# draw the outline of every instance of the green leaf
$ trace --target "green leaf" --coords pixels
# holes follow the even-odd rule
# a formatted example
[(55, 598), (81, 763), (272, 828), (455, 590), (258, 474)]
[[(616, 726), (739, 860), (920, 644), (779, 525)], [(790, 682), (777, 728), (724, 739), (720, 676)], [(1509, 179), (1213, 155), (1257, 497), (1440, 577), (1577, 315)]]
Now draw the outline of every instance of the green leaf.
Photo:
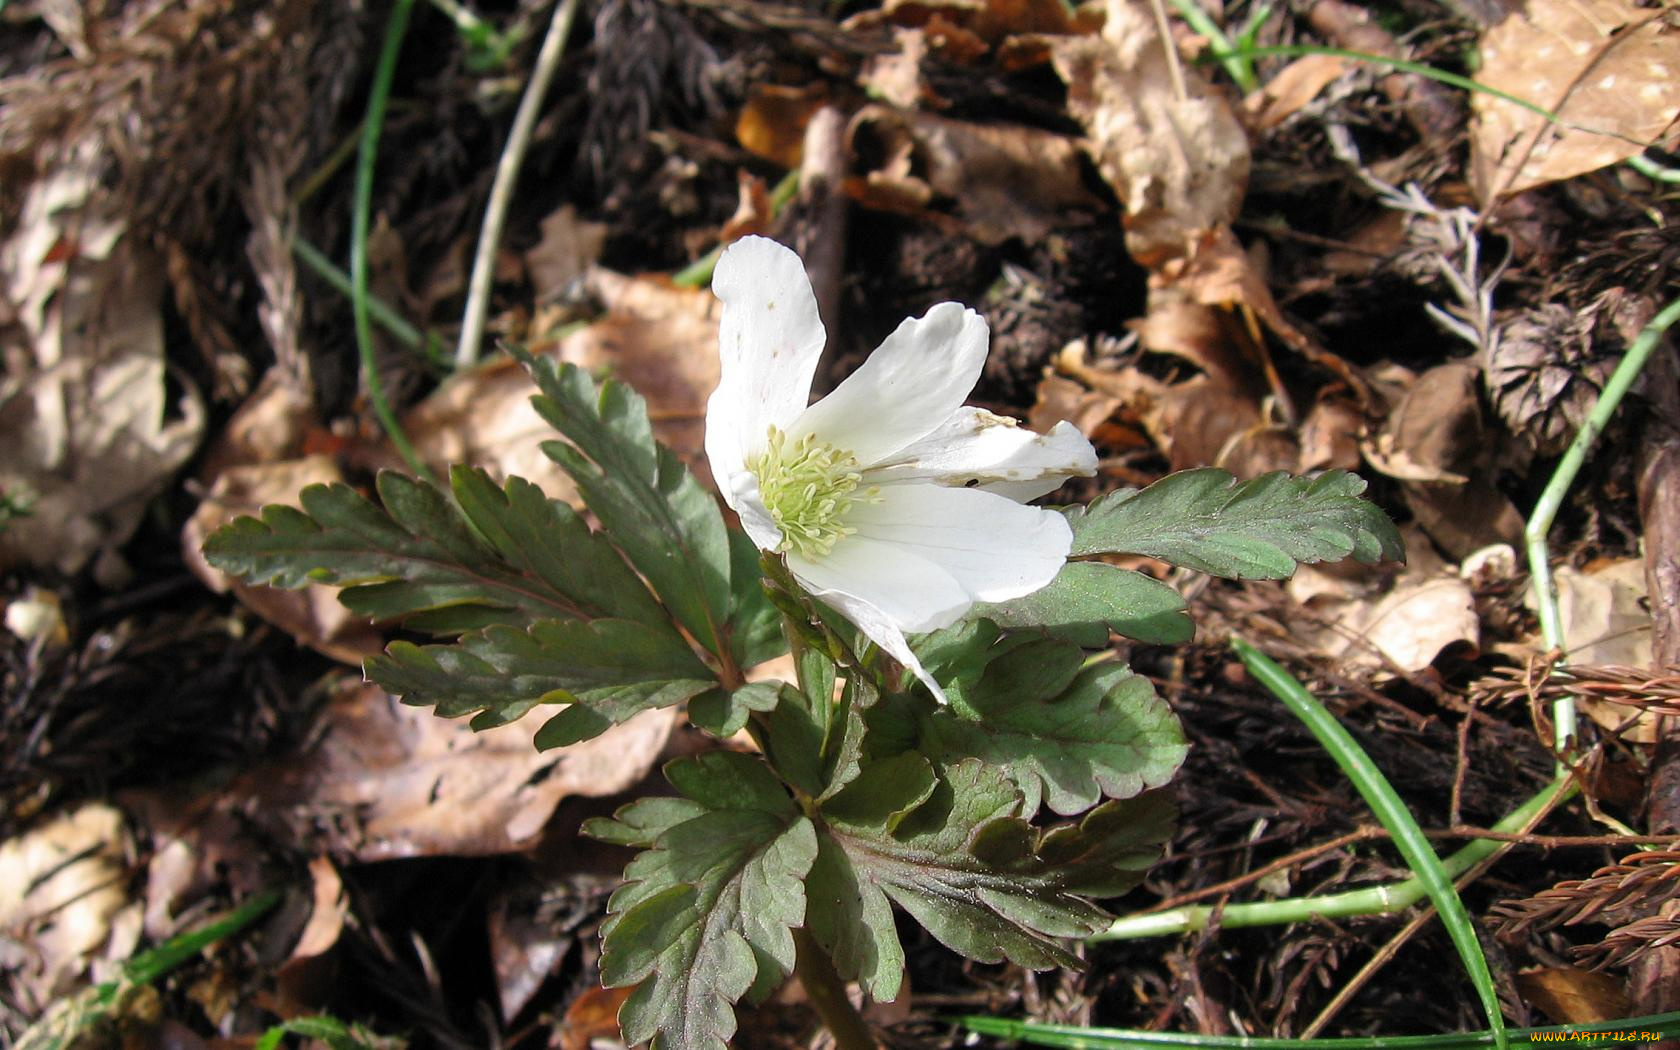
[[(751, 991), (770, 987), (792, 970), (795, 954), (792, 929), (805, 922), (805, 879), (817, 854), (816, 830), (756, 758), (729, 752), (717, 752), (672, 763), (666, 773), (699, 810), (694, 815), (659, 828), (653, 847), (638, 855), (625, 870), (626, 884), (613, 894), (603, 929), (602, 981), (608, 988), (641, 982), (619, 1013), (624, 1039), (630, 1045), (652, 1039), (655, 1050), (712, 1050), (726, 1046), (737, 1029), (732, 1004)], [(592, 824), (591, 831), (606, 830), (618, 841), (646, 838), (648, 831), (682, 814), (676, 807), (631, 811), (610, 824)]]
[(653, 846), (659, 837), (670, 828), (704, 814), (707, 807), (688, 799), (665, 797), (652, 797), (638, 800), (620, 808), (612, 818), (592, 818), (585, 822), (582, 829), (585, 834), (602, 841), (623, 846), (646, 848)]
[(981, 717), (979, 721), (959, 717), (946, 707), (929, 710), (922, 718), (923, 749), (945, 762), (974, 757), (1003, 769), (1023, 791), (1029, 814), (1042, 802), (1057, 814), (1070, 815), (1087, 810), (1102, 798), (1128, 798), (1170, 781), (1188, 751), (1177, 717), (1155, 693), (1150, 683), (1123, 665), (1111, 662), (1080, 669), (1081, 653), (1073, 646), (1046, 640), (1013, 648), (990, 662), (980, 682), (963, 692), (962, 701)]
[(1026, 596), (1001, 603), (977, 604), (968, 617), (989, 619), (1001, 627), (1040, 627), (1089, 649), (1105, 647), (1111, 630), (1125, 637), (1153, 644), (1179, 644), (1192, 639), (1195, 626), (1187, 614), (1185, 600), (1172, 588), (1141, 573), (1099, 562), (1069, 561), (1048, 586)]
[(726, 653), (725, 626), (737, 600), (731, 593), (732, 552), (730, 538), (715, 500), (686, 469), (675, 454), (654, 440), (644, 400), (627, 386), (608, 380), (598, 387), (581, 369), (546, 358), (526, 359), (542, 393), (532, 400), (538, 412), (570, 442), (546, 442), (543, 451), (567, 471), (603, 527), (684, 627), (713, 654)]
[(737, 667), (749, 668), (780, 656), (790, 650), (783, 634), (781, 615), (769, 599), (761, 582), (760, 553), (744, 531), (732, 528), (729, 532), (731, 564), (731, 590), (729, 620), (731, 651)]
[(390, 471), (380, 474), (377, 485), (383, 508), (342, 484), (307, 486), (300, 494), (301, 510), (281, 505), (265, 506), (260, 518), (242, 517), (213, 533), (205, 542), (204, 551), (212, 565), (248, 581), (294, 588), (317, 582), (346, 586), (340, 599), (351, 611), (376, 619), (417, 617), (413, 625), (446, 633), (494, 622), (528, 624), (540, 619), (614, 617), (657, 623), (667, 620), (642, 583), (604, 539), (590, 531), (567, 505), (547, 498), (534, 486), (515, 477), (499, 490), (482, 471), (458, 469), (451, 473), (457, 504), (429, 484)]
[(1155, 796), (1104, 804), (1079, 824), (1040, 831), (1027, 822), (1021, 791), (997, 769), (971, 758), (946, 769), (928, 799), (889, 831), (881, 820), (854, 824), (825, 807), (823, 836), (810, 880), (810, 925), (814, 939), (828, 951), (843, 976), (858, 979), (877, 1000), (894, 999), (901, 983), (903, 956), (886, 902), (896, 902), (946, 945), (972, 959), (987, 962), (1007, 960), (1032, 968), (1079, 967), (1079, 962), (1058, 940), (1086, 935), (1107, 926), (1105, 913), (1081, 895), (1094, 891), (1121, 891), (1138, 881), (1170, 835), (1173, 813), (1170, 802)]
[(1130, 552), (1215, 575), (1239, 579), (1284, 579), (1293, 574), (1297, 563), (1342, 560), (1350, 555), (1366, 564), (1385, 558), (1404, 559), (1403, 545), (1393, 524), (1376, 506), (1360, 498), (1366, 482), (1349, 472), (1331, 471), (1310, 479), (1273, 472), (1239, 484), (1224, 470), (1204, 468), (1169, 475), (1144, 489), (1113, 493), (1083, 510), (1068, 514), (1074, 530), (1073, 556)]
[(411, 703), (434, 704), (441, 716), (451, 717), (477, 711), (516, 717), (537, 703), (576, 703), (538, 733), (538, 746), (551, 747), (586, 739), (644, 709), (671, 706), (716, 686), (716, 678), (675, 633), (624, 620), (570, 621), (540, 621), (527, 631), (494, 626), (450, 645), (417, 646), (400, 640), (366, 662), (367, 676)]
[(731, 692), (720, 688), (708, 691), (690, 701), (688, 712), (690, 721), (697, 727), (721, 739), (730, 737), (745, 726), (751, 713), (773, 711), (781, 699), (781, 682), (758, 682), (746, 684)]

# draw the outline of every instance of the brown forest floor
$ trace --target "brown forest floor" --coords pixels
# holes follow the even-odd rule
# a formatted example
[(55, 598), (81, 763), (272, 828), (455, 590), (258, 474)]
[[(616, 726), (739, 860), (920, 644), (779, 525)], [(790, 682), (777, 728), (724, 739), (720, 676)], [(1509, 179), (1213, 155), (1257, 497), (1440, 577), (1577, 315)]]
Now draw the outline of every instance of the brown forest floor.
[[(1673, 11), (1631, 0), (1405, 0), (1369, 5), (1291, 0), (1260, 23), (1259, 45), (1325, 45), (1410, 58), (1561, 111), (1561, 129), (1493, 98), (1356, 60), (1267, 56), (1247, 97), (1174, 14), (1175, 63), (1146, 5), (1023, 0), (591, 0), (583, 6), (525, 157), (495, 269), (489, 335), (623, 376), (648, 395), (661, 437), (693, 461), (716, 356), (711, 296), (667, 279), (727, 237), (764, 231), (802, 250), (829, 322), (829, 384), (905, 316), (954, 298), (987, 315), (995, 350), (977, 399), (1041, 425), (1070, 418), (1097, 444), (1104, 469), (1083, 497), (1209, 462), (1237, 473), (1352, 468), (1407, 532), (1409, 565), (1304, 571), (1288, 584), (1233, 584), (1175, 575), (1200, 624), (1195, 644), (1126, 652), (1181, 715), (1194, 747), (1175, 787), (1184, 815), (1169, 855), (1116, 911), (1338, 891), (1407, 874), (1332, 761), (1226, 650), (1237, 632), (1285, 663), (1346, 723), (1430, 831), (1491, 826), (1547, 782), (1554, 762), (1520, 530), (1562, 451), (1632, 337), (1680, 288), (1680, 192), (1620, 162), (1672, 131), (1680, 100), (1680, 29)], [(389, 8), (337, 0), (198, 0), (72, 5), (15, 1), (0, 8), (0, 516), (0, 674), (0, 1045), (8, 1045), (55, 999), (268, 886), (286, 897), (260, 925), (163, 979), (106, 1046), (239, 1047), (281, 1017), (328, 1013), (416, 1047), (582, 1047), (614, 1033), (595, 981), (596, 929), (623, 856), (575, 840), (578, 823), (627, 799), (662, 756), (705, 745), (687, 730), (560, 762), (502, 734), (476, 739), (362, 686), (356, 664), (384, 640), (321, 596), (230, 590), (193, 552), (215, 524), (324, 478), (362, 483), (399, 460), (374, 420), (345, 295), (289, 246), (295, 237), (340, 263), (347, 256), (357, 138)], [(1564, 895), (1589, 921), (1551, 926), (1517, 903), (1634, 852), (1612, 826), (1673, 833), (1680, 813), (1660, 715), (1674, 703), (1677, 398), (1672, 346), (1661, 347), (1567, 495), (1551, 539), (1577, 677), (1615, 701), (1582, 721), (1586, 794), (1556, 812), (1465, 890), (1511, 1018), (1535, 1024), (1634, 1014), (1680, 997), (1669, 910), (1680, 854), (1647, 855), (1656, 888), (1615, 876)], [(958, 1046), (958, 1012), (1196, 1032), (1429, 1034), (1484, 1024), (1441, 927), (1401, 914), (1091, 946), (1082, 974), (965, 965), (906, 923), (910, 992), (875, 1016), (896, 1046)], [(452, 350), (486, 197), (551, 8), (525, 0), (478, 12), (518, 41), (506, 57), (485, 53), (435, 5), (418, 4), (401, 53), (373, 185), (372, 290), (397, 314)], [(433, 464), (463, 459), (544, 482), (523, 372), (500, 361), (460, 377), (380, 329), (377, 367), (411, 438)], [(743, 1017), (740, 1046), (806, 1046), (812, 1020), (792, 992)], [(774, 215), (769, 191), (794, 168), (804, 188)], [(1213, 17), (1238, 28), (1255, 12), (1237, 0)]]

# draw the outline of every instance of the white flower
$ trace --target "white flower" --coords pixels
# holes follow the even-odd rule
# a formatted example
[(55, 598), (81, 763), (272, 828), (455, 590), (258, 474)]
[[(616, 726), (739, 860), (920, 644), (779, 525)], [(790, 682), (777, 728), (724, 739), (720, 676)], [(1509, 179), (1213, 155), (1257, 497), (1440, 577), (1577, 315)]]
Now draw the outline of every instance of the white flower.
[(1094, 474), (1095, 452), (1077, 429), (1064, 421), (1045, 436), (963, 403), (979, 376), (988, 350), (988, 328), (981, 316), (953, 302), (935, 305), (920, 319), (906, 320), (837, 390), (808, 406), (811, 384), (826, 334), (799, 256), (772, 240), (750, 236), (733, 244), (717, 263), (712, 287), (723, 304), (720, 334), (721, 379), (707, 406), (706, 450), (718, 486), (758, 548), (782, 553), (794, 577), (945, 698), (908, 646), (905, 635), (948, 627), (975, 604), (1021, 597), (1048, 584), (1066, 561), (1072, 530), (1061, 514), (1020, 503), (1055, 489), (1068, 477)]

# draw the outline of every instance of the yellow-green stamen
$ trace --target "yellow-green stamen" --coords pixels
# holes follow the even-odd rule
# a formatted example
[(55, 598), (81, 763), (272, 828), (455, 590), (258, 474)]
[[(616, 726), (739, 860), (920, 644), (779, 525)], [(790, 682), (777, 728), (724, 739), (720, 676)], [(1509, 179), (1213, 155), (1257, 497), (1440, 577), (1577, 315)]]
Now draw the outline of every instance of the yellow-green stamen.
[(857, 530), (843, 524), (849, 510), (857, 502), (875, 499), (875, 490), (858, 491), (862, 479), (855, 455), (807, 435), (790, 444), (785, 433), (771, 426), (765, 451), (746, 464), (759, 480), (760, 498), (783, 536), (779, 552), (795, 551), (810, 558), (828, 554), (836, 542)]

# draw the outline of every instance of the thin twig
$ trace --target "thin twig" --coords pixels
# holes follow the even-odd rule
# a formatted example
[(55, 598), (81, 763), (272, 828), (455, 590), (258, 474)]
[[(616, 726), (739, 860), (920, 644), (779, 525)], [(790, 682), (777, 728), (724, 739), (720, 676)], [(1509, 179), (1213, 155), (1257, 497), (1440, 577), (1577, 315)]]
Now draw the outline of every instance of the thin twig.
[(510, 130), (509, 137), (497, 165), (475, 254), (462, 326), (455, 357), (456, 368), (468, 368), (477, 361), (488, 311), (495, 258), (515, 187), (543, 99), (554, 76), (579, 5), (578, 0), (561, 0), (556, 8)]

